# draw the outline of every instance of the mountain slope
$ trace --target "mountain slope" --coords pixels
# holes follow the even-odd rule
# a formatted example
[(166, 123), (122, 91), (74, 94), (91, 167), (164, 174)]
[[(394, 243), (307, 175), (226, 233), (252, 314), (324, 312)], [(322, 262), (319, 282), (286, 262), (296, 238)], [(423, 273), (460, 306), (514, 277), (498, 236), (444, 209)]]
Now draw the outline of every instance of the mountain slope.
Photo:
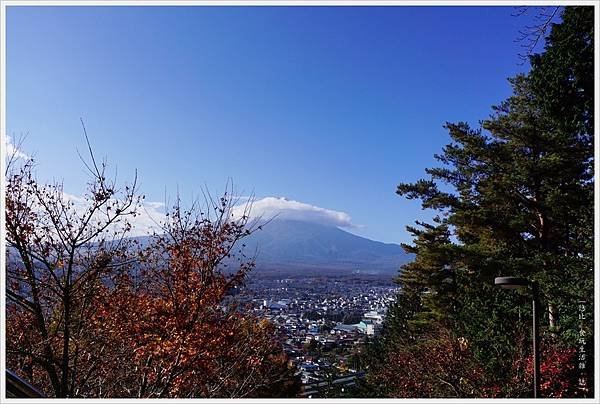
[(351, 272), (357, 270), (368, 273), (387, 272), (396, 272), (402, 263), (407, 262), (410, 258), (399, 245), (382, 243), (352, 234), (335, 227), (300, 221), (288, 220), (273, 220), (244, 240), (249, 253), (257, 249), (257, 269), (274, 268), (284, 269), (293, 267), (298, 268), (333, 269)]

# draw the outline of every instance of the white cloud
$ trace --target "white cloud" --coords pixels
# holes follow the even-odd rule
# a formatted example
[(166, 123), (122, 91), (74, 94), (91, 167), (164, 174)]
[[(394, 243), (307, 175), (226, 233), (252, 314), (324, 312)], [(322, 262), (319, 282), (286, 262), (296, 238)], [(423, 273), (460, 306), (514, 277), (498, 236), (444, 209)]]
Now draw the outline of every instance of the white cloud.
[[(273, 218), (289, 220), (295, 220), (345, 228), (356, 229), (362, 227), (353, 223), (350, 216), (345, 212), (327, 209), (301, 202), (281, 197), (266, 197), (252, 202), (250, 197), (248, 202), (251, 204), (250, 218), (268, 220)], [(137, 209), (137, 216), (126, 216), (132, 227), (127, 236), (132, 237), (150, 235), (154, 232), (160, 233), (161, 225), (166, 222), (165, 209), (165, 203), (145, 201)], [(89, 203), (84, 197), (70, 194), (63, 192), (64, 198), (73, 203), (73, 210), (80, 215), (84, 213)], [(246, 202), (242, 202), (246, 198), (237, 198), (242, 203), (233, 207), (232, 216), (238, 218), (245, 213)]]
[[(165, 222), (166, 218), (164, 210), (164, 203), (160, 202), (154, 202), (144, 201), (136, 210), (137, 214), (135, 217), (131, 216), (127, 216), (127, 221), (132, 225), (131, 230), (128, 234), (129, 237), (133, 237), (150, 235), (155, 231), (160, 234), (161, 225)], [(90, 204), (82, 197), (66, 193), (63, 193), (65, 199), (73, 202), (74, 211), (81, 215)]]
[(140, 236), (152, 234), (155, 231), (160, 234), (160, 226), (165, 223), (167, 218), (164, 211), (165, 205), (161, 202), (144, 202), (141, 209), (138, 209), (138, 214), (135, 218), (131, 218), (130, 221), (132, 224), (132, 236)]
[(10, 159), (13, 154), (15, 158), (23, 159), (26, 160), (30, 158), (30, 156), (26, 154), (19, 149), (15, 147), (10, 136), (6, 135), (5, 138), (5, 145), (4, 143), (6, 153), (5, 156)]
[[(273, 218), (311, 222), (339, 227), (350, 228), (356, 228), (361, 227), (352, 223), (351, 217), (347, 213), (328, 209), (289, 199), (282, 197), (266, 197), (253, 202), (250, 214), (252, 218), (261, 218), (267, 220)], [(238, 217), (243, 214), (244, 204), (234, 207), (233, 215)]]

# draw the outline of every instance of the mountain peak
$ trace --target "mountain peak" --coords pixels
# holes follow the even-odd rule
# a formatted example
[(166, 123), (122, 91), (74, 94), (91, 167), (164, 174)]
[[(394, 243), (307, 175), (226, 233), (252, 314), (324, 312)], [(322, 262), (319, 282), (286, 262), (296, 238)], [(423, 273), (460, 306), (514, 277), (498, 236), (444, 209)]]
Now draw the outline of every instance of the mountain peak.
[(266, 223), (244, 241), (248, 248), (258, 250), (258, 255), (256, 260), (257, 268), (283, 268), (287, 267), (333, 269), (351, 272), (359, 266), (362, 270), (374, 272), (397, 272), (400, 266), (410, 258), (399, 245), (382, 243), (352, 234), (329, 223), (323, 224), (299, 220), (280, 218), (276, 218)]

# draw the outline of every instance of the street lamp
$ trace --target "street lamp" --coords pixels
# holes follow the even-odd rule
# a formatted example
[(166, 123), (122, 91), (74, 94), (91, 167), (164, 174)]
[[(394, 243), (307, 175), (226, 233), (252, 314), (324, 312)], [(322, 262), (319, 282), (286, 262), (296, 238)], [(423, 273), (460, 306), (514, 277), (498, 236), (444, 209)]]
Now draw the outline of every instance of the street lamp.
[(538, 286), (537, 282), (528, 280), (524, 278), (512, 277), (495, 277), (495, 285), (507, 289), (516, 289), (525, 287), (529, 287), (532, 292), (532, 306), (533, 328), (532, 326), (533, 342), (534, 368), (534, 398), (539, 398), (540, 374), (540, 362), (539, 343), (538, 318), (539, 314), (538, 299)]

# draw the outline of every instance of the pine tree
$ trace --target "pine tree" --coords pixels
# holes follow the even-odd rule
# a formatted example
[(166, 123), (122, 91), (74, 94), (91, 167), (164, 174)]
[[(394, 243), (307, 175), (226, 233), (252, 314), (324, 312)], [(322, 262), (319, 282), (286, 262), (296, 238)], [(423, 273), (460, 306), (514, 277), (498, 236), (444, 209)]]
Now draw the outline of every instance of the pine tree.
[[(573, 350), (580, 327), (593, 336), (591, 320), (584, 324), (578, 319), (577, 304), (586, 300), (589, 314), (593, 305), (593, 24), (593, 7), (565, 7), (562, 12), (562, 23), (553, 25), (543, 53), (531, 56), (531, 72), (509, 79), (514, 94), (493, 109), (492, 116), (475, 129), (463, 122), (446, 124), (451, 141), (436, 158), (441, 166), (425, 170), (429, 178), (398, 185), (397, 193), (409, 199), (421, 199), (423, 208), (436, 210), (441, 218), (435, 225), (420, 224), (420, 228), (408, 227), (414, 238), (414, 245), (404, 247), (416, 256), (414, 262), (406, 265), (398, 279), (401, 286), (398, 302), (390, 310), (380, 351), (384, 352), (379, 369), (387, 369), (385, 355), (392, 359), (394, 335), (416, 348), (434, 329), (450, 329), (445, 346), (454, 347), (453, 338), (463, 342), (485, 374), (475, 385), (487, 385), (482, 394), (517, 396), (526, 395), (529, 388), (524, 381), (525, 364), (519, 361), (529, 354), (530, 298), (523, 292), (510, 294), (492, 287), (495, 276), (520, 276), (539, 282), (545, 314), (543, 321), (546, 344)], [(424, 395), (443, 391), (432, 376), (432, 384), (418, 385)], [(560, 391), (546, 394), (577, 394), (574, 385)], [(406, 395), (414, 394), (408, 385)], [(499, 392), (494, 385), (503, 386)]]
[(414, 254), (415, 260), (404, 265), (396, 281), (401, 287), (400, 293), (406, 299), (420, 303), (420, 309), (408, 323), (415, 330), (421, 327), (427, 328), (430, 323), (439, 322), (447, 323), (451, 321), (456, 310), (456, 275), (452, 257), (452, 247), (448, 226), (437, 217), (434, 225), (417, 221), (419, 228), (407, 225), (407, 229), (413, 236), (415, 241), (413, 245), (402, 244), (407, 253)]

